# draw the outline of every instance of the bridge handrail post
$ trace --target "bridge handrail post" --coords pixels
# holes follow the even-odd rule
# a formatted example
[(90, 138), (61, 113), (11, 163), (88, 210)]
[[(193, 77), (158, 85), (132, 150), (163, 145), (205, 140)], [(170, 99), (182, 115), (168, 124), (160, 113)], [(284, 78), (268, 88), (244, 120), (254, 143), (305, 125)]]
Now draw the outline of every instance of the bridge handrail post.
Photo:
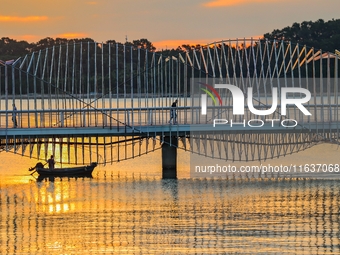
[(64, 112), (60, 112), (60, 123), (61, 127), (64, 127)]
[(38, 113), (39, 112), (35, 111), (35, 116), (34, 114), (35, 120), (35, 127), (38, 128), (39, 127), (38, 124), (39, 126), (38, 121)]
[(126, 112), (126, 121), (127, 123), (125, 124), (130, 125), (130, 112), (128, 109)]
[(151, 117), (153, 117), (152, 113), (152, 109), (149, 109), (149, 119), (148, 123), (149, 125), (153, 125), (153, 118)]
[(40, 112), (40, 127), (45, 127), (44, 122), (44, 113), (42, 112)]
[(134, 113), (132, 109), (131, 111), (131, 124), (133, 128), (134, 126)]
[(103, 124), (105, 127), (108, 126), (108, 118), (109, 114), (108, 111), (105, 111), (105, 113), (103, 117), (104, 117), (104, 123)]
[(85, 127), (86, 125), (86, 115), (85, 111), (82, 111), (83, 121), (82, 126)]

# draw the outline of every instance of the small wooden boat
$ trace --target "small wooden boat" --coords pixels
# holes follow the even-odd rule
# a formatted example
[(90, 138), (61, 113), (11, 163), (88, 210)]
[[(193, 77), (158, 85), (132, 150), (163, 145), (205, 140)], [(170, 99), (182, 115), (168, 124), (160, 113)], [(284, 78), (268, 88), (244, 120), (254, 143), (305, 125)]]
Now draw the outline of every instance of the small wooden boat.
[(30, 171), (34, 170), (35, 169), (38, 173), (40, 176), (45, 177), (53, 176), (54, 177), (62, 177), (66, 176), (75, 177), (85, 177), (92, 176), (92, 173), (97, 164), (96, 162), (92, 162), (90, 165), (84, 166), (73, 167), (63, 168), (56, 168), (52, 169), (44, 168), (42, 164), (38, 166), (39, 162), (35, 168), (31, 168)]

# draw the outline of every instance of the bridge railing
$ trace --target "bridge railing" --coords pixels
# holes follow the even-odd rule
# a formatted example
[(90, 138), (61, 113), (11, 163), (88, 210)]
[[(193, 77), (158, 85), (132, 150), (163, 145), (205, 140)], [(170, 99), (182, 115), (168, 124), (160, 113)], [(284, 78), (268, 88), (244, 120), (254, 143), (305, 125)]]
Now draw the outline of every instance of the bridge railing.
[[(67, 110), (63, 109), (55, 110), (18, 110), (16, 116), (18, 124), (18, 128), (49, 128), (72, 127), (122, 127), (127, 125), (132, 127), (158, 125), (168, 125), (170, 118), (170, 107), (147, 107), (143, 108), (124, 108), (114, 109), (104, 108), (100, 109), (86, 108)], [(253, 114), (246, 109), (244, 115), (233, 115), (233, 110), (232, 106), (215, 107), (207, 107), (207, 115), (201, 115), (201, 107), (180, 107), (176, 108), (177, 116), (177, 123), (180, 125), (202, 124), (213, 123), (214, 119), (220, 119), (242, 123), (245, 119), (246, 123), (250, 120), (267, 122), (273, 119), (278, 124), (285, 119), (293, 119), (302, 125), (308, 125), (308, 123), (319, 123), (338, 122), (340, 118), (339, 115), (339, 106), (335, 104), (325, 105), (317, 104), (315, 105), (309, 105), (308, 108), (312, 115), (308, 116), (304, 115), (300, 110), (295, 107), (288, 107), (286, 116), (281, 116), (277, 111), (268, 116), (258, 116)], [(0, 110), (0, 128), (12, 128), (14, 125), (12, 121), (12, 111), (8, 111)]]
[[(67, 110), (63, 109), (55, 110), (19, 110), (16, 112), (16, 116), (18, 124), (18, 128), (47, 128), (70, 127), (104, 127), (127, 126), (135, 126), (160, 125), (169, 124), (170, 116), (170, 108), (161, 108), (157, 107), (149, 108), (127, 108), (111, 109), (107, 108), (99, 109), (77, 109)], [(193, 110), (189, 107), (182, 107), (177, 109), (177, 122), (184, 124), (192, 124), (193, 111), (198, 115), (198, 109)], [(11, 128), (15, 126), (12, 120), (12, 111), (8, 111), (0, 110), (0, 128)]]

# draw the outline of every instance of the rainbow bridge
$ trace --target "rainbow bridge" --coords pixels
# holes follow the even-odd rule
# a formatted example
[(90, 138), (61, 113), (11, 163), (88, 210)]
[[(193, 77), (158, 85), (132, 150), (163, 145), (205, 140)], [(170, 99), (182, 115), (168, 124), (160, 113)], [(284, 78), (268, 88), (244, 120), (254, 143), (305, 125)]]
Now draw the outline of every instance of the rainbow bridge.
[[(188, 50), (176, 50), (157, 52), (126, 44), (86, 42), (58, 45), (31, 53), (12, 61), (0, 61), (0, 150), (45, 160), (52, 154), (57, 155), (59, 162), (71, 164), (84, 164), (93, 161), (106, 164), (134, 158), (158, 149), (163, 150), (163, 176), (175, 177), (177, 148), (208, 157), (236, 161), (250, 161), (270, 159), (301, 151), (321, 142), (339, 143), (339, 55), (290, 42), (247, 39), (216, 42), (205, 46), (195, 46)], [(302, 105), (311, 115), (306, 115), (295, 105), (278, 103), (276, 109), (272, 108), (275, 88), (280, 99), (284, 87), (309, 90), (312, 97)], [(236, 100), (230, 90), (215, 88), (215, 84), (232, 84), (244, 93), (242, 115), (233, 113)], [(171, 106), (177, 100), (177, 122), (169, 123)], [(301, 98), (301, 93), (286, 92), (284, 96), (293, 100)], [(273, 110), (265, 116), (250, 110), (249, 104), (258, 111)], [(202, 112), (202, 103), (205, 99), (206, 111)], [(248, 88), (252, 88), (251, 97)], [(283, 107), (287, 113), (282, 114)]]

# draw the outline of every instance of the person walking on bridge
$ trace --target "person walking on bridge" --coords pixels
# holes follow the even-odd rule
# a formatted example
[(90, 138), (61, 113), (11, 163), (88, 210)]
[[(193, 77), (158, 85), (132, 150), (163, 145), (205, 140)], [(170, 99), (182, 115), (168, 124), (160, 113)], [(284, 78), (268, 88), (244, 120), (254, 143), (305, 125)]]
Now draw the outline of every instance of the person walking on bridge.
[(16, 118), (17, 113), (17, 109), (14, 103), (11, 105), (13, 106), (12, 119), (14, 126), (14, 128), (17, 128), (18, 124), (17, 126), (17, 116)]
[(178, 100), (177, 99), (172, 103), (170, 111), (170, 118), (169, 123), (170, 125), (173, 120), (173, 124), (177, 124), (177, 111), (176, 113), (177, 108), (177, 104)]

